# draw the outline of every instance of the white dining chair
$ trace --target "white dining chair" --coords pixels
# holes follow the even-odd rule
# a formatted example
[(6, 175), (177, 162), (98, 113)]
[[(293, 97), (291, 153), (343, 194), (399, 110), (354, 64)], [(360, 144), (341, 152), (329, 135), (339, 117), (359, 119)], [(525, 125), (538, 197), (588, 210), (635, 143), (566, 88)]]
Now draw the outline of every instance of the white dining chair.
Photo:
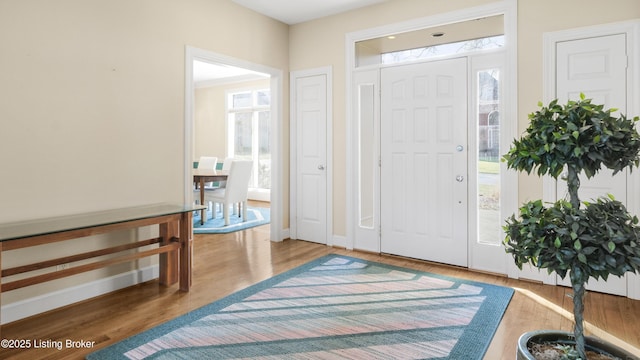
[[(226, 157), (223, 162), (221, 170), (225, 171), (229, 171), (232, 163), (235, 159), (232, 157)], [(218, 186), (223, 189), (226, 185), (226, 180), (218, 182)], [(234, 204), (232, 214), (236, 215), (236, 208)], [(240, 209), (238, 207), (238, 214), (240, 213)], [(215, 211), (215, 206), (214, 209)]]
[[(213, 209), (215, 209), (215, 203), (220, 203), (223, 207), (224, 224), (229, 226), (230, 220), (229, 215), (230, 207), (237, 203), (241, 203), (243, 221), (247, 221), (247, 208), (248, 188), (252, 170), (252, 160), (236, 160), (232, 162), (225, 187), (212, 190), (205, 193), (205, 200), (214, 203)], [(215, 217), (215, 213), (212, 215)]]
[(199, 159), (197, 168), (200, 169), (209, 169), (214, 170), (216, 166), (218, 158), (217, 157), (205, 156), (201, 156)]
[[(204, 169), (215, 170), (218, 158), (209, 156), (201, 156), (198, 162), (197, 169)], [(194, 185), (194, 199), (198, 202), (200, 198), (200, 190)], [(205, 183), (205, 190), (212, 188), (213, 184), (212, 182), (207, 182), (209, 183)]]
[[(221, 170), (225, 171), (229, 171), (231, 167), (231, 165), (234, 160), (234, 158), (230, 157), (226, 157), (223, 162)], [(219, 183), (219, 187), (225, 187), (226, 183), (226, 181), (220, 181)]]

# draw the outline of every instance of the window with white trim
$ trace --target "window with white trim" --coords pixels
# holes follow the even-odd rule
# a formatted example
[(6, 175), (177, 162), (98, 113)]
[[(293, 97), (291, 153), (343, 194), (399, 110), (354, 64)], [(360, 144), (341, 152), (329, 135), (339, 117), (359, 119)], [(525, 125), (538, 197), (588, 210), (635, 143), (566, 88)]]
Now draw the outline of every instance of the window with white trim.
[(270, 178), (271, 168), (271, 158), (269, 141), (271, 116), (270, 109), (271, 101), (269, 89), (256, 89), (231, 92), (228, 93), (227, 106), (228, 129), (227, 133), (228, 139), (228, 156), (239, 159), (253, 160), (253, 170), (249, 186), (250, 192), (269, 193), (271, 186)]

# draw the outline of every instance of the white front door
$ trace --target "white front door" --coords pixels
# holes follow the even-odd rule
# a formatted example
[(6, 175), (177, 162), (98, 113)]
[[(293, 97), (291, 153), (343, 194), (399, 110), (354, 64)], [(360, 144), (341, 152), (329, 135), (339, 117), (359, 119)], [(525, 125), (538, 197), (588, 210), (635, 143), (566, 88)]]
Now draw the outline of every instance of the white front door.
[(296, 182), (297, 186), (296, 205), (297, 210), (296, 225), (296, 238), (326, 244), (327, 240), (327, 172), (326, 168), (327, 164), (326, 134), (327, 124), (327, 76), (323, 74), (296, 78), (295, 117), (297, 121), (297, 138), (296, 161), (297, 174)]
[(467, 62), (464, 58), (431, 62), (384, 68), (381, 73), (381, 252), (467, 267)]
[[(558, 42), (556, 46), (556, 96), (561, 104), (569, 100), (578, 100), (581, 92), (592, 99), (594, 104), (604, 104), (606, 108), (617, 108), (622, 113), (626, 114), (627, 101), (626, 90), (627, 73), (626, 40), (626, 34), (611, 35), (568, 41)], [(589, 180), (583, 175), (580, 179), (581, 186), (579, 194), (581, 201), (590, 201), (598, 197), (604, 196), (608, 193), (613, 194), (617, 200), (627, 204), (627, 170), (612, 177), (612, 171), (605, 168)], [(621, 278), (611, 276), (608, 281), (589, 281), (587, 289), (621, 295), (627, 295), (626, 276)], [(560, 179), (557, 183), (557, 197), (561, 198), (567, 195), (567, 182)], [(566, 285), (570, 284), (568, 277), (563, 281), (559, 279), (558, 283)]]

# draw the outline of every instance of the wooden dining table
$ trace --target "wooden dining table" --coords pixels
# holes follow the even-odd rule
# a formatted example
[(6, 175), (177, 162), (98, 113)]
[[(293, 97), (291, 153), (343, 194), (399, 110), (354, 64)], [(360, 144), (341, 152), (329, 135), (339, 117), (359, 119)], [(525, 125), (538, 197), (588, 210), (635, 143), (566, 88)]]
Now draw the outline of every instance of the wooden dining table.
[[(193, 169), (193, 180), (196, 185), (196, 187), (200, 189), (200, 204), (204, 206), (205, 190), (205, 183), (210, 182), (222, 181), (226, 181), (230, 172), (223, 170), (200, 169)], [(203, 225), (206, 217), (206, 208), (201, 210), (201, 225)]]

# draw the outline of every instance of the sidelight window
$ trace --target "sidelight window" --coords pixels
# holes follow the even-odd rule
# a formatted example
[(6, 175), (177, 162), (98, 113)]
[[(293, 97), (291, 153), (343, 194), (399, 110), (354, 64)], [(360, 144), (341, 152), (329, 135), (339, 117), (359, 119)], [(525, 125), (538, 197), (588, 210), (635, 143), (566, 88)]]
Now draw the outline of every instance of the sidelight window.
[(476, 137), (477, 149), (476, 157), (477, 165), (477, 187), (478, 241), (485, 244), (498, 245), (502, 239), (501, 230), (500, 207), (500, 90), (500, 69), (484, 69), (477, 72), (477, 107), (476, 111), (477, 131)]

